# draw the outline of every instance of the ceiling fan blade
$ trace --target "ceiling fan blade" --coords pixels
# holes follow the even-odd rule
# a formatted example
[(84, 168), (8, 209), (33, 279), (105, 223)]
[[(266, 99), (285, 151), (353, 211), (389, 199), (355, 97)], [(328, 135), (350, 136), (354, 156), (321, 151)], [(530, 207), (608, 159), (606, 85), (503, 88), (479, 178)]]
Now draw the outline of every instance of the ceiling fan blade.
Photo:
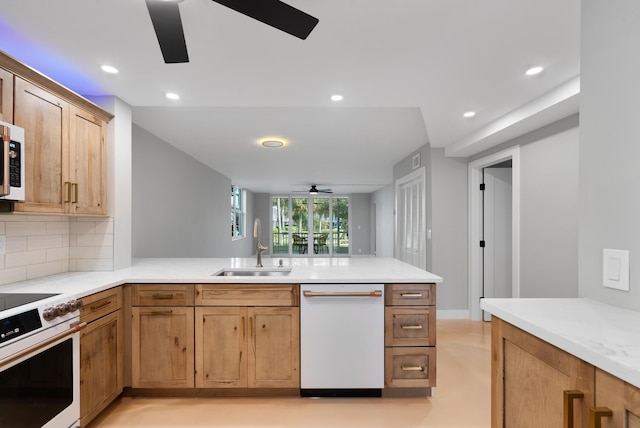
[(165, 63), (184, 63), (189, 62), (188, 54), (183, 29), (179, 8), (179, 1), (155, 0), (146, 0), (146, 4), (151, 18)]
[(218, 3), (273, 27), (304, 40), (314, 28), (320, 20), (308, 14), (278, 0), (212, 0)]

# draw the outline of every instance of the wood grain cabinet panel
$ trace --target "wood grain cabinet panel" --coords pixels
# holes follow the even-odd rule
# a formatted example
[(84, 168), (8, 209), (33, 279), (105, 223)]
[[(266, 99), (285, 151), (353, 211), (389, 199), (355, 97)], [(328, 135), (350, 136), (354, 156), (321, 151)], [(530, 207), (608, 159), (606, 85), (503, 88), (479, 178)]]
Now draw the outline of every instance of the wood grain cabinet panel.
[(436, 314), (435, 307), (385, 307), (385, 346), (436, 346)]
[(68, 212), (72, 214), (91, 215), (107, 215), (106, 192), (107, 187), (106, 130), (106, 123), (101, 119), (83, 110), (71, 105), (70, 110), (70, 147), (69, 152), (70, 160), (69, 183), (71, 194), (70, 202), (68, 206)]
[[(594, 367), (587, 363), (493, 316), (492, 321), (492, 428), (528, 428), (573, 426), (577, 428), (588, 426), (588, 411), (594, 402)], [(583, 396), (570, 401), (573, 417), (573, 424), (568, 424), (569, 412), (564, 411), (564, 391), (579, 391)]]
[(34, 85), (16, 76), (15, 85), (14, 124), (25, 129), (25, 154), (26, 162), (25, 179), (26, 195), (24, 203), (15, 203), (13, 208), (17, 211), (44, 213), (66, 213), (69, 200), (68, 188), (65, 183), (69, 182), (68, 174), (69, 120), (69, 104), (61, 98)]
[(14, 102), (13, 97), (13, 92), (14, 82), (13, 84), (14, 74), (2, 68), (0, 68), (0, 121), (9, 123), (13, 123), (14, 118), (13, 115), (13, 106)]
[[(596, 369), (595, 382), (596, 388), (595, 392), (596, 402), (596, 407), (603, 409), (607, 409), (611, 411), (611, 415), (602, 417), (600, 420), (602, 428), (640, 428), (640, 389), (629, 384), (599, 369)], [(594, 412), (590, 410), (590, 418), (595, 418)]]
[(201, 306), (295, 306), (299, 304), (298, 294), (299, 286), (290, 284), (271, 284), (267, 285), (249, 284), (196, 284), (196, 305)]
[(132, 384), (133, 388), (194, 388), (194, 307), (132, 307)]
[(80, 416), (81, 426), (85, 426), (113, 401), (123, 391), (124, 357), (124, 321), (122, 303), (122, 287), (114, 288), (82, 298), (84, 305), (81, 309), (80, 320), (89, 324), (81, 333), (80, 338)]
[(132, 284), (132, 306), (194, 306), (194, 288), (193, 284)]
[(436, 385), (431, 382), (435, 379), (436, 359), (436, 347), (393, 347), (391, 348), (385, 348), (385, 386), (390, 387), (407, 387), (411, 388), (422, 387), (431, 387)]

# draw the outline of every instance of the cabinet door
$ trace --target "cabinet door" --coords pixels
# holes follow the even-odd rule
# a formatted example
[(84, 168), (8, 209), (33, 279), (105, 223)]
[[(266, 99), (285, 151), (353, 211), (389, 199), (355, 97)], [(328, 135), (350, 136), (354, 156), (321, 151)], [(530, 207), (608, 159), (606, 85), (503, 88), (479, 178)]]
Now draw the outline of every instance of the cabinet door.
[(71, 202), (69, 206), (69, 212), (73, 214), (96, 215), (106, 215), (106, 187), (107, 173), (106, 150), (106, 123), (100, 119), (74, 106), (70, 106), (70, 144), (69, 148), (70, 164), (69, 179), (71, 187)]
[(264, 388), (280, 387), (285, 388), (298, 388), (300, 384), (299, 365), (300, 342), (299, 333), (299, 307), (256, 307), (248, 309), (249, 321), (249, 337), (250, 349), (248, 365), (249, 377), (249, 387)]
[(247, 308), (235, 307), (197, 307), (196, 312), (196, 386), (212, 388), (247, 388), (247, 335), (248, 329)]
[(0, 67), (0, 120), (9, 123), (13, 123), (13, 74)]
[(628, 384), (621, 380), (596, 368), (596, 406), (599, 408), (605, 408), (611, 410), (611, 416), (605, 416), (600, 420), (603, 428), (640, 428), (640, 389)]
[(565, 420), (568, 416), (564, 411), (563, 405), (564, 391), (578, 390), (585, 394), (583, 398), (573, 400), (574, 427), (587, 427), (588, 408), (594, 404), (594, 367), (571, 355), (493, 316), (492, 323), (492, 428), (521, 428), (560, 427), (565, 426)]
[(183, 307), (132, 307), (132, 387), (137, 388), (194, 388), (194, 309)]
[(119, 310), (90, 323), (81, 333), (80, 346), (80, 405), (81, 425), (85, 426), (121, 393), (123, 388), (123, 312)]
[(69, 199), (69, 187), (64, 184), (68, 182), (68, 140), (69, 106), (67, 102), (56, 96), (28, 82), (16, 77), (15, 82), (15, 92), (14, 121), (16, 125), (25, 128), (26, 175), (25, 179), (26, 199), (24, 203), (15, 203), (15, 211), (54, 213), (65, 213), (67, 203)]

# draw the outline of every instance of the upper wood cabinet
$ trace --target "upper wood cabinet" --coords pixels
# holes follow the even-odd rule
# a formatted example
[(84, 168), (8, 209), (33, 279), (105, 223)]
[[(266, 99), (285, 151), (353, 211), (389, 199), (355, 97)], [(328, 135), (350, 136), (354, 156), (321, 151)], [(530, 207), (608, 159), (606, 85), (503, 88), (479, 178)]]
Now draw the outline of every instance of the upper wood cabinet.
[(63, 99), (35, 85), (20, 78), (15, 78), (14, 124), (25, 129), (26, 153), (26, 199), (24, 203), (15, 203), (14, 210), (24, 212), (93, 215), (106, 215), (106, 181), (107, 177), (106, 148), (106, 123), (101, 119), (67, 102)]
[(44, 213), (66, 213), (69, 197), (68, 179), (69, 115), (69, 104), (61, 98), (31, 83), (16, 77), (15, 82), (15, 95), (14, 114), (15, 124), (25, 129), (26, 176), (25, 180), (26, 194), (25, 203), (16, 203), (13, 208), (17, 211)]
[(0, 51), (0, 120), (12, 123), (25, 129), (25, 183), (26, 197), (24, 202), (1, 202), (0, 211), (14, 210), (18, 212), (107, 216), (107, 164), (106, 131), (108, 121), (114, 117), (93, 103)]
[(13, 123), (13, 74), (5, 69), (0, 68), (0, 121), (11, 123)]
[(71, 189), (71, 197), (67, 207), (69, 213), (87, 215), (106, 215), (106, 188), (107, 172), (106, 149), (106, 123), (99, 118), (83, 110), (71, 105), (70, 110), (69, 185)]

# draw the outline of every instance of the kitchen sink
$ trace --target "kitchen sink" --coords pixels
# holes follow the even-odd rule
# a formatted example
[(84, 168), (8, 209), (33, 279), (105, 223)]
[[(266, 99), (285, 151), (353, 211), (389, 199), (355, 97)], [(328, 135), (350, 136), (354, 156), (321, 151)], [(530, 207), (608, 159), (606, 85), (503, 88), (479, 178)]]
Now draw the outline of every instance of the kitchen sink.
[(291, 268), (226, 268), (211, 275), (214, 276), (288, 276), (291, 272)]

